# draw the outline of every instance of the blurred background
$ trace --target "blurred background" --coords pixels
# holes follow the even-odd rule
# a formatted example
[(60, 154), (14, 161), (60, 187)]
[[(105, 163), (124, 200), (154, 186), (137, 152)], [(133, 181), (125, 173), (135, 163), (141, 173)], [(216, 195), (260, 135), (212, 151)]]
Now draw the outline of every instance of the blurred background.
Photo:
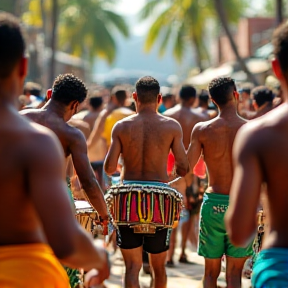
[(273, 31), (287, 16), (287, 2), (282, 0), (132, 0), (0, 0), (0, 10), (8, 11), (21, 18), (26, 33), (30, 60), (29, 74), (27, 80), (39, 83), (45, 89), (51, 87), (54, 79), (59, 73), (73, 72), (87, 83), (94, 83), (110, 87), (120, 83), (134, 84), (140, 76), (151, 75), (157, 78), (162, 86), (173, 86), (186, 81), (199, 89), (206, 88), (209, 81), (216, 76), (231, 76), (238, 82), (250, 82), (256, 85), (265, 84), (271, 73), (270, 59), (273, 55), (271, 37)]

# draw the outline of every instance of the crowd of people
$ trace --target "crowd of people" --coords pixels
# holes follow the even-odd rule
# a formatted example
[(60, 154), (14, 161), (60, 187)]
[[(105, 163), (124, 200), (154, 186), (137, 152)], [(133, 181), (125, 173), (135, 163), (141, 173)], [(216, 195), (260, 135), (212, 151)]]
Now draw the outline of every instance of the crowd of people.
[[(256, 232), (256, 216), (261, 206), (267, 219), (264, 242), (253, 266), (252, 287), (287, 287), (288, 242), (285, 224), (285, 209), (287, 205), (286, 187), (288, 154), (285, 133), (288, 129), (287, 108), (288, 80), (288, 24), (284, 24), (275, 31), (273, 40), (275, 56), (272, 65), (279, 84), (275, 89), (265, 86), (253, 87), (250, 83), (239, 84), (229, 77), (214, 78), (205, 90), (197, 91), (192, 85), (184, 84), (178, 87), (161, 87), (156, 79), (150, 76), (141, 77), (134, 87), (123, 83), (110, 89), (96, 85), (87, 88), (84, 82), (73, 74), (62, 74), (56, 77), (52, 87), (43, 95), (40, 84), (25, 81), (28, 61), (25, 55), (25, 43), (19, 22), (14, 16), (1, 11), (0, 16), (0, 140), (0, 187), (3, 195), (0, 204), (0, 287), (75, 287), (83, 280), (86, 287), (96, 287), (109, 277), (110, 265), (107, 250), (95, 240), (75, 219), (75, 200), (85, 200), (98, 214), (103, 230), (109, 233), (114, 253), (120, 247), (126, 269), (123, 286), (129, 288), (139, 287), (139, 272), (145, 262), (150, 264), (148, 271), (151, 275), (151, 287), (167, 288), (166, 266), (176, 268), (174, 256), (178, 233), (182, 233), (179, 263), (190, 264), (185, 250), (189, 242), (206, 261), (202, 287), (216, 287), (223, 256), (226, 260), (226, 287), (240, 288), (244, 263), (253, 253), (253, 242)], [(184, 207), (180, 219), (179, 232), (176, 225), (154, 226), (150, 224), (159, 202), (160, 221), (174, 212), (175, 207), (162, 200), (173, 190), (180, 194)], [(114, 216), (105, 198), (111, 186), (129, 190), (137, 186), (141, 194), (115, 198), (114, 205), (121, 207), (119, 214)], [(118, 225), (117, 232), (108, 231), (108, 223), (125, 215), (127, 225)], [(136, 226), (128, 221), (130, 214), (145, 213)], [(81, 269), (86, 273), (84, 279), (71, 280), (71, 272), (80, 273)]]

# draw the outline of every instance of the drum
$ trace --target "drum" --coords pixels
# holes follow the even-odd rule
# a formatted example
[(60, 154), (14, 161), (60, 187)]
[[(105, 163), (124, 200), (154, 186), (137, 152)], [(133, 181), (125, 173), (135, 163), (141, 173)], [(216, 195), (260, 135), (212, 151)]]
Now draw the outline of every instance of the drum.
[(74, 202), (76, 209), (75, 217), (80, 224), (87, 232), (92, 233), (92, 235), (101, 234), (101, 230), (100, 219), (98, 212), (89, 204), (89, 202), (82, 200), (75, 200)]
[(168, 186), (133, 184), (123, 184), (110, 187), (106, 196), (106, 202), (108, 203), (108, 207), (117, 225), (124, 225), (132, 227), (134, 229), (134, 233), (143, 233), (148, 234), (156, 232), (156, 228), (172, 228), (174, 224), (178, 222), (180, 217), (180, 213), (183, 206), (183, 198), (181, 194), (174, 189)]

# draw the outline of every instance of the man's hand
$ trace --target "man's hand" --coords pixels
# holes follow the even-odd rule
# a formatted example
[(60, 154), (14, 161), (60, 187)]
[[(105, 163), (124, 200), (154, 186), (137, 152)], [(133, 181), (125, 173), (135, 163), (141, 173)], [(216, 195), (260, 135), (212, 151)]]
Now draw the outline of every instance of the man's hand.
[(93, 269), (86, 273), (85, 277), (84, 282), (85, 287), (99, 287), (97, 286), (98, 284), (100, 288), (104, 286), (102, 284), (104, 280), (109, 278), (110, 274), (110, 264), (109, 255), (107, 251), (105, 250), (103, 241), (99, 240), (94, 240), (94, 244), (97, 248), (99, 252), (100, 253), (105, 254), (103, 258), (106, 259), (106, 263), (103, 265), (103, 269), (99, 270)]

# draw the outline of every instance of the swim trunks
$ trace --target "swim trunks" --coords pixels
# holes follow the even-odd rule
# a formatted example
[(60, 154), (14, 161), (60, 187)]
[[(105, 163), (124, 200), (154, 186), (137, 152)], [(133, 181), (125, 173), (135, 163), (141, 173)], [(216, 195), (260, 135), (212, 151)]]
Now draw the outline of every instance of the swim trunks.
[[(127, 226), (119, 226), (119, 230), (117, 234), (117, 245), (122, 249), (132, 249), (137, 248), (143, 245), (143, 249), (147, 252), (152, 254), (156, 254), (161, 253), (169, 249), (170, 236), (173, 228), (157, 228), (155, 234), (138, 234), (134, 233), (133, 229)], [(146, 185), (169, 186), (168, 184), (160, 182), (150, 181), (125, 181), (124, 179), (123, 184), (137, 184)]]
[(55, 256), (52, 250), (48, 245), (41, 243), (34, 244), (26, 244), (6, 246), (0, 246), (0, 287), (10, 288), (14, 288), (18, 287), (25, 288), (68, 288), (70, 287), (68, 278), (62, 266)]
[(253, 266), (252, 277), (252, 287), (257, 288), (277, 288), (288, 287), (288, 248), (269, 248), (271, 249), (266, 249), (259, 252), (257, 259)]
[(224, 221), (224, 217), (229, 204), (229, 195), (218, 194), (216, 193), (204, 193), (203, 201), (200, 213), (200, 222), (198, 250), (198, 254), (207, 258), (215, 259), (216, 258), (221, 258), (224, 254), (231, 257), (238, 258), (247, 257), (253, 255), (252, 243), (245, 248), (239, 248), (234, 246), (230, 241), (227, 234)]

